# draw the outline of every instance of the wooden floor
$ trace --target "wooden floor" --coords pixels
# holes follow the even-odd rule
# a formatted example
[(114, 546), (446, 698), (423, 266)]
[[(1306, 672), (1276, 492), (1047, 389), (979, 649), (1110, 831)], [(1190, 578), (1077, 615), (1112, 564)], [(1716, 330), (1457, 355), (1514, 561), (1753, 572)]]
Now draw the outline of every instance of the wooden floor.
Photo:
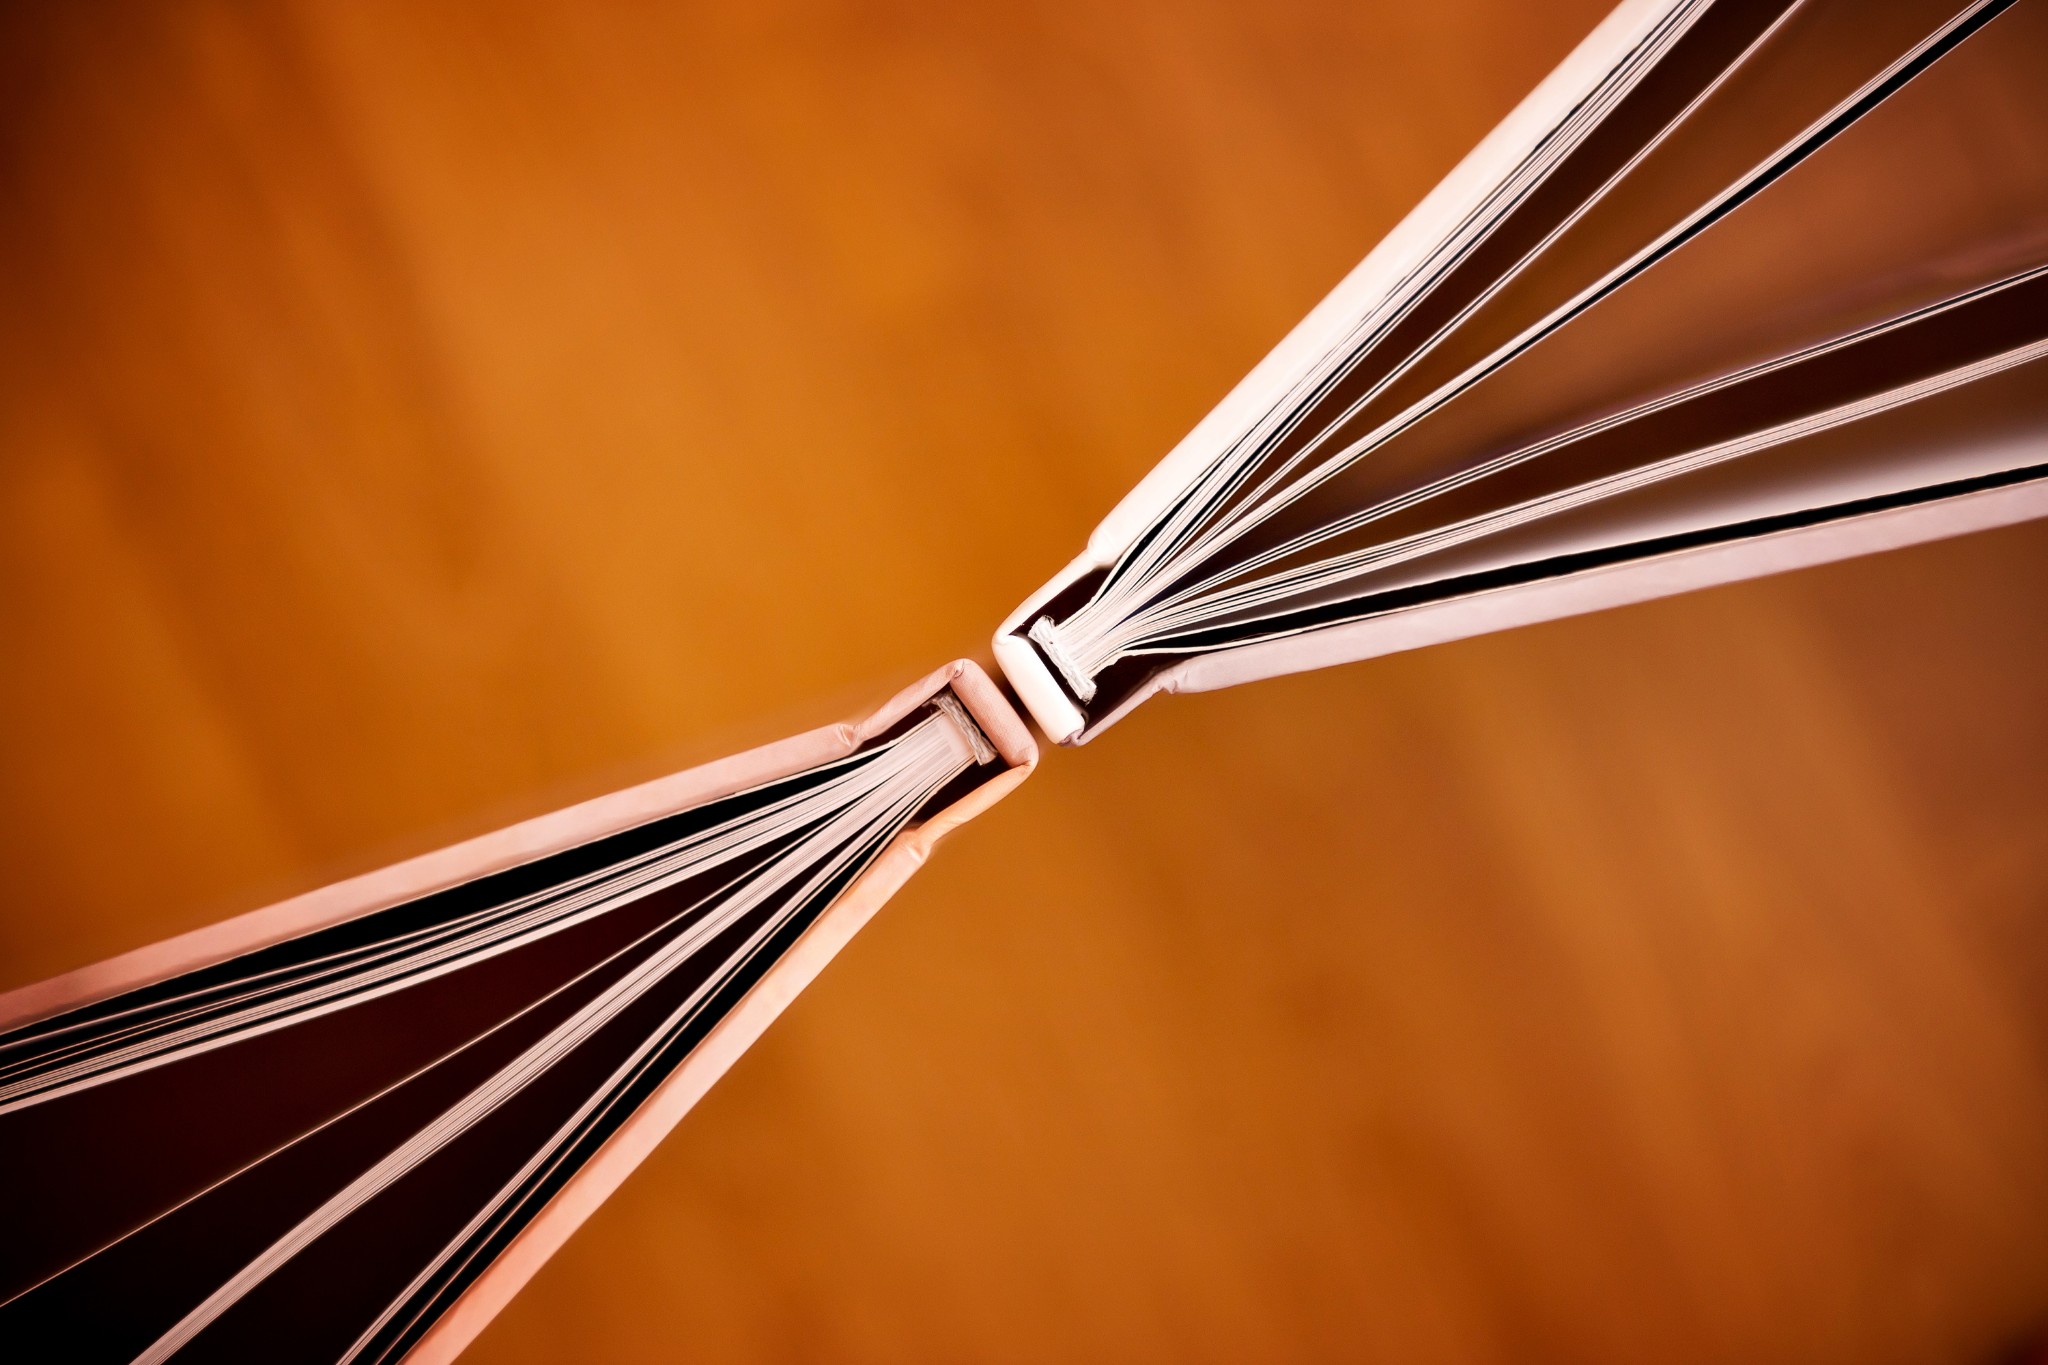
[[(1374, 0), (1004, 4), (136, 3), (9, 5), (0, 24), (0, 985), (14, 985), (549, 806), (856, 710), (985, 637), (1149, 464), (1595, 21), (1600, 4)], [(959, 835), (474, 1348), (475, 1361), (1988, 1362), (2008, 1358), (2048, 1317), (2048, 534), (2044, 525), (1213, 696), (1156, 702)]]

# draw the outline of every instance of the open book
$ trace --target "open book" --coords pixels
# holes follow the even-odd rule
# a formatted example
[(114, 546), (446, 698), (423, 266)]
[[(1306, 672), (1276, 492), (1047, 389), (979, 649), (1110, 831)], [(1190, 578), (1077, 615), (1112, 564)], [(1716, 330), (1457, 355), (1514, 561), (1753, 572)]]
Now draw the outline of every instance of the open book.
[[(1213, 688), (2048, 514), (2048, 0), (1628, 0), (1108, 516), (1084, 552), (1000, 627), (995, 654), (1023, 701), (1055, 740), (1083, 742), (1155, 692)], [(49, 1359), (158, 1362), (181, 1359), (445, 1360), (457, 1353), (922, 860), (936, 838), (1015, 787), (1037, 762), (1031, 735), (986, 674), (965, 661), (936, 672), (857, 725), (829, 727), (404, 863), (0, 998), (0, 1343), (54, 1342)]]
[(978, 667), (959, 662), (917, 684), (861, 724), (826, 728), (537, 820), (0, 998), (0, 1039), (0, 1165), (12, 1173), (0, 1246), (0, 1343), (48, 1343), (48, 1360), (446, 1360), (458, 1352), (916, 867), (935, 839), (1015, 787), (1037, 759), (1028, 731)]
[(1627, 0), (1109, 515), (1081, 555), (1002, 624), (994, 644), (999, 662), (1047, 735), (1081, 743), (1155, 692), (1206, 690), (2048, 514), (2048, 2), (2018, 0)]

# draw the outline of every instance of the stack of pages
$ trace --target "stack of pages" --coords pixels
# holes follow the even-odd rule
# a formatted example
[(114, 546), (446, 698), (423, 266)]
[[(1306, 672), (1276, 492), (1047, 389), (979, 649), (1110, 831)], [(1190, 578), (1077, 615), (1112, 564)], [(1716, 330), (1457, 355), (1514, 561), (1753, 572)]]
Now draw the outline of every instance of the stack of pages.
[(2048, 80), (2048, 9), (2038, 0), (1644, 0), (1624, 5), (1502, 125), (1101, 524), (1082, 555), (1003, 624), (995, 652), (1037, 720), (1055, 740), (1084, 741), (1156, 691), (1205, 690), (2012, 521), (2048, 511)]
[(960, 662), (926, 679), (859, 724), (829, 727), (531, 822), (0, 998), (0, 1020), (33, 1019), (0, 1036), (0, 1168), (9, 1171), (0, 1239), (0, 1358), (74, 1361), (450, 1359), (924, 859), (933, 841), (1016, 786), (1037, 759), (1028, 731), (977, 666)]
[[(1015, 694), (1054, 740), (1084, 742), (1155, 692), (1214, 688), (2048, 514), (2048, 0), (1628, 0), (1109, 515), (1081, 555), (1002, 624), (993, 647)], [(965, 661), (938, 671), (859, 724), (831, 727), (522, 825), (0, 998), (0, 1338), (12, 1360), (441, 1361), (456, 1354), (952, 828), (1024, 780), (1038, 754), (999, 685)]]

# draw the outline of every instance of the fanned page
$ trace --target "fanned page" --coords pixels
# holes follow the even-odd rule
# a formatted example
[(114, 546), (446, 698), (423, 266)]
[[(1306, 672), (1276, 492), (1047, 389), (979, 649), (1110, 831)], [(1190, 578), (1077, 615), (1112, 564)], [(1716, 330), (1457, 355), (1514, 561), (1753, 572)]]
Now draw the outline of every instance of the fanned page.
[(997, 656), (1050, 736), (1081, 742), (1156, 691), (1217, 687), (2045, 514), (2048, 510), (2048, 0), (1683, 0), (1626, 5), (1110, 517), (1082, 557), (1014, 614), (997, 634)]
[[(445, 1359), (452, 1356), (913, 867), (935, 836), (1007, 791), (1036, 761), (1027, 732), (977, 668), (956, 663), (857, 727), (834, 727), (658, 785), (651, 793), (709, 787), (718, 793), (432, 890), (65, 1008), (0, 1033), (0, 1151), (9, 1170), (35, 1175), (8, 1190), (0, 1257), (0, 1341), (48, 1344), (48, 1358), (75, 1361)], [(505, 848), (545, 847), (644, 804), (628, 795), (472, 845), (472, 855), (503, 863)], [(119, 962), (59, 990), (130, 972)], [(54, 998), (34, 989), (13, 1000), (17, 1011)], [(258, 915), (257, 932), (271, 937), (280, 919)]]

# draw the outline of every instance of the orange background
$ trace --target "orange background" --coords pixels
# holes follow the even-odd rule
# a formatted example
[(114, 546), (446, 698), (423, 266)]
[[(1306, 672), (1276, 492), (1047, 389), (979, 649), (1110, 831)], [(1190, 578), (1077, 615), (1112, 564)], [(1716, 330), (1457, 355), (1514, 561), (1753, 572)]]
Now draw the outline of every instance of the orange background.
[[(358, 3), (12, 5), (0, 21), (0, 985), (16, 985), (516, 817), (857, 710), (985, 636), (1156, 458), (1595, 21), (1598, 3), (734, 4)], [(1157, 701), (963, 831), (481, 1340), (471, 1359), (509, 1361), (1923, 1361), (1997, 1359), (2048, 1313), (2048, 632), (2048, 527), (2013, 531), (1212, 696)]]

